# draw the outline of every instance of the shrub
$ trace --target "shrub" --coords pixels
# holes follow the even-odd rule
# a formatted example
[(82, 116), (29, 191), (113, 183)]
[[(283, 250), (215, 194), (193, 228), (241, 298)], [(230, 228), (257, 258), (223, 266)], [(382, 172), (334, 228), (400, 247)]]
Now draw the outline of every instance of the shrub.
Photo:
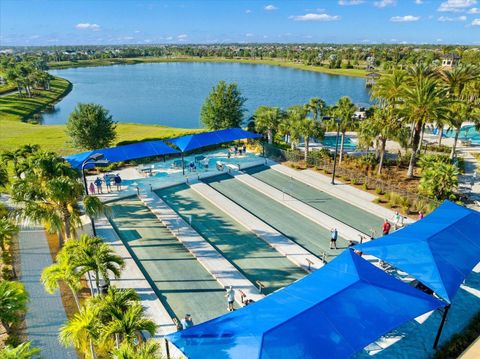
[(382, 188), (377, 187), (376, 189), (375, 187), (375, 193), (378, 195), (382, 195), (384, 193), (382, 189)]
[(454, 195), (454, 191), (456, 191), (458, 184), (458, 171), (457, 167), (449, 163), (437, 162), (434, 166), (428, 167), (423, 171), (419, 187), (420, 191), (429, 197), (438, 200), (453, 199)]
[(393, 192), (390, 192), (389, 200), (389, 204), (391, 207), (395, 207), (401, 204), (402, 198), (402, 196), (397, 193)]

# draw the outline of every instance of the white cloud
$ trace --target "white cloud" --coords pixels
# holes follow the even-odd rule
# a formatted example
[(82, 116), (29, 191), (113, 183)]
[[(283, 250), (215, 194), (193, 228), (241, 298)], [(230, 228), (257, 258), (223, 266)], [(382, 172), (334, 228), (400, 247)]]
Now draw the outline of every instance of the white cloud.
[(381, 1), (376, 1), (374, 2), (374, 6), (378, 8), (384, 8), (388, 6), (392, 6), (396, 5), (396, 0), (379, 0)]
[(415, 0), (415, 4), (419, 5), (423, 4), (423, 0)]
[(441, 3), (439, 8), (437, 10), (441, 12), (462, 12), (466, 10), (466, 8), (470, 7), (476, 4), (478, 0), (448, 0)]
[(451, 17), (445, 16), (440, 16), (438, 19), (438, 21), (445, 22), (457, 22), (466, 21), (467, 19), (467, 17), (465, 16)]
[(75, 27), (80, 30), (91, 30), (96, 31), (100, 30), (100, 25), (96, 24), (88, 23), (78, 23)]
[(474, 19), (471, 24), (473, 26), (480, 26), (480, 18), (476, 18), (478, 19)]
[(135, 30), (134, 33), (138, 34), (138, 33), (142, 32), (139, 30)]
[(436, 39), (437, 42), (443, 42), (443, 39), (441, 38)]
[(332, 21), (336, 21), (340, 19), (340, 16), (336, 15), (330, 15), (323, 13), (324, 14), (307, 13), (309, 14), (294, 16), (290, 16), (289, 19), (291, 19), (295, 21), (320, 21), (325, 22)]
[(339, 0), (338, 3), (341, 6), (349, 6), (360, 5), (360, 4), (364, 3), (364, 0)]
[(419, 16), (407, 15), (405, 16), (395, 16), (390, 18), (390, 21), (395, 22), (414, 22), (419, 20), (420, 18)]
[(248, 37), (252, 37), (255, 35), (252, 33), (246, 33), (245, 36)]
[(248, 9), (247, 10), (246, 8), (245, 13), (248, 14), (252, 13), (252, 10)]
[(166, 36), (166, 40), (170, 40), (168, 41), (173, 40), (173, 37), (172, 36), (168, 36), (167, 38)]
[(480, 8), (472, 8), (468, 10), (467, 13), (470, 14), (480, 14)]
[(278, 9), (277, 7), (271, 4), (270, 5), (266, 5), (264, 8), (264, 10), (269, 11), (274, 11)]
[(189, 36), (186, 34), (181, 34), (176, 37), (179, 39), (185, 39)]

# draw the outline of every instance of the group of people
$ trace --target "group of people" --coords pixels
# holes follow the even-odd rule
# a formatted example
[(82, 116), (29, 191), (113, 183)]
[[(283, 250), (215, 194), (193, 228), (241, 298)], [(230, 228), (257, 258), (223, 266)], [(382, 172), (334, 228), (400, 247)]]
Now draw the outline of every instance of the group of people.
[(106, 173), (103, 177), (103, 179), (98, 176), (94, 181), (90, 183), (89, 190), (90, 194), (103, 194), (103, 184), (105, 184), (107, 193), (112, 192), (112, 185), (114, 185), (117, 191), (121, 191), (122, 180), (119, 174), (114, 174), (116, 175)]
[(227, 153), (227, 157), (230, 158), (232, 155), (237, 156), (237, 155), (241, 156), (242, 154), (246, 154), (246, 146), (244, 143), (242, 147), (240, 147), (236, 145), (232, 148), (229, 148)]

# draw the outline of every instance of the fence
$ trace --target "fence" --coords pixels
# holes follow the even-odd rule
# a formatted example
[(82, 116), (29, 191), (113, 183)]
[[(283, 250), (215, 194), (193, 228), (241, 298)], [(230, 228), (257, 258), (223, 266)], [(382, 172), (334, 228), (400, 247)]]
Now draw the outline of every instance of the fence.
[[(384, 180), (370, 177), (358, 171), (342, 167), (337, 164), (336, 169), (336, 176), (349, 179), (352, 184), (361, 185), (369, 189), (375, 189), (384, 193), (396, 193), (409, 201), (409, 208), (415, 203), (423, 202), (428, 209), (432, 210), (441, 204), (437, 201), (413, 192), (408, 191)], [(280, 149), (271, 145), (265, 145), (265, 156), (278, 162), (288, 161), (294, 163), (304, 162), (305, 158), (304, 153), (300, 153), (295, 151)], [(307, 158), (306, 165), (309, 167), (314, 167), (331, 174), (333, 171), (333, 160), (322, 158), (311, 155)], [(402, 207), (402, 202), (398, 204)]]

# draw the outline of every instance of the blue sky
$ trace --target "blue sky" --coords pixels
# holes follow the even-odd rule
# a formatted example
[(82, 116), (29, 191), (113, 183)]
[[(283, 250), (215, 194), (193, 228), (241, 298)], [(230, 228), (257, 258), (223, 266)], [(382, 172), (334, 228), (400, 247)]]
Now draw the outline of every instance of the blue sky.
[(217, 43), (288, 42), (381, 43), (480, 44), (480, 0), (312, 0), (308, 1), (292, 0), (275, 1), (211, 0), (169, 1), (115, 0), (0, 0), (0, 46), (25, 45), (131, 44)]

